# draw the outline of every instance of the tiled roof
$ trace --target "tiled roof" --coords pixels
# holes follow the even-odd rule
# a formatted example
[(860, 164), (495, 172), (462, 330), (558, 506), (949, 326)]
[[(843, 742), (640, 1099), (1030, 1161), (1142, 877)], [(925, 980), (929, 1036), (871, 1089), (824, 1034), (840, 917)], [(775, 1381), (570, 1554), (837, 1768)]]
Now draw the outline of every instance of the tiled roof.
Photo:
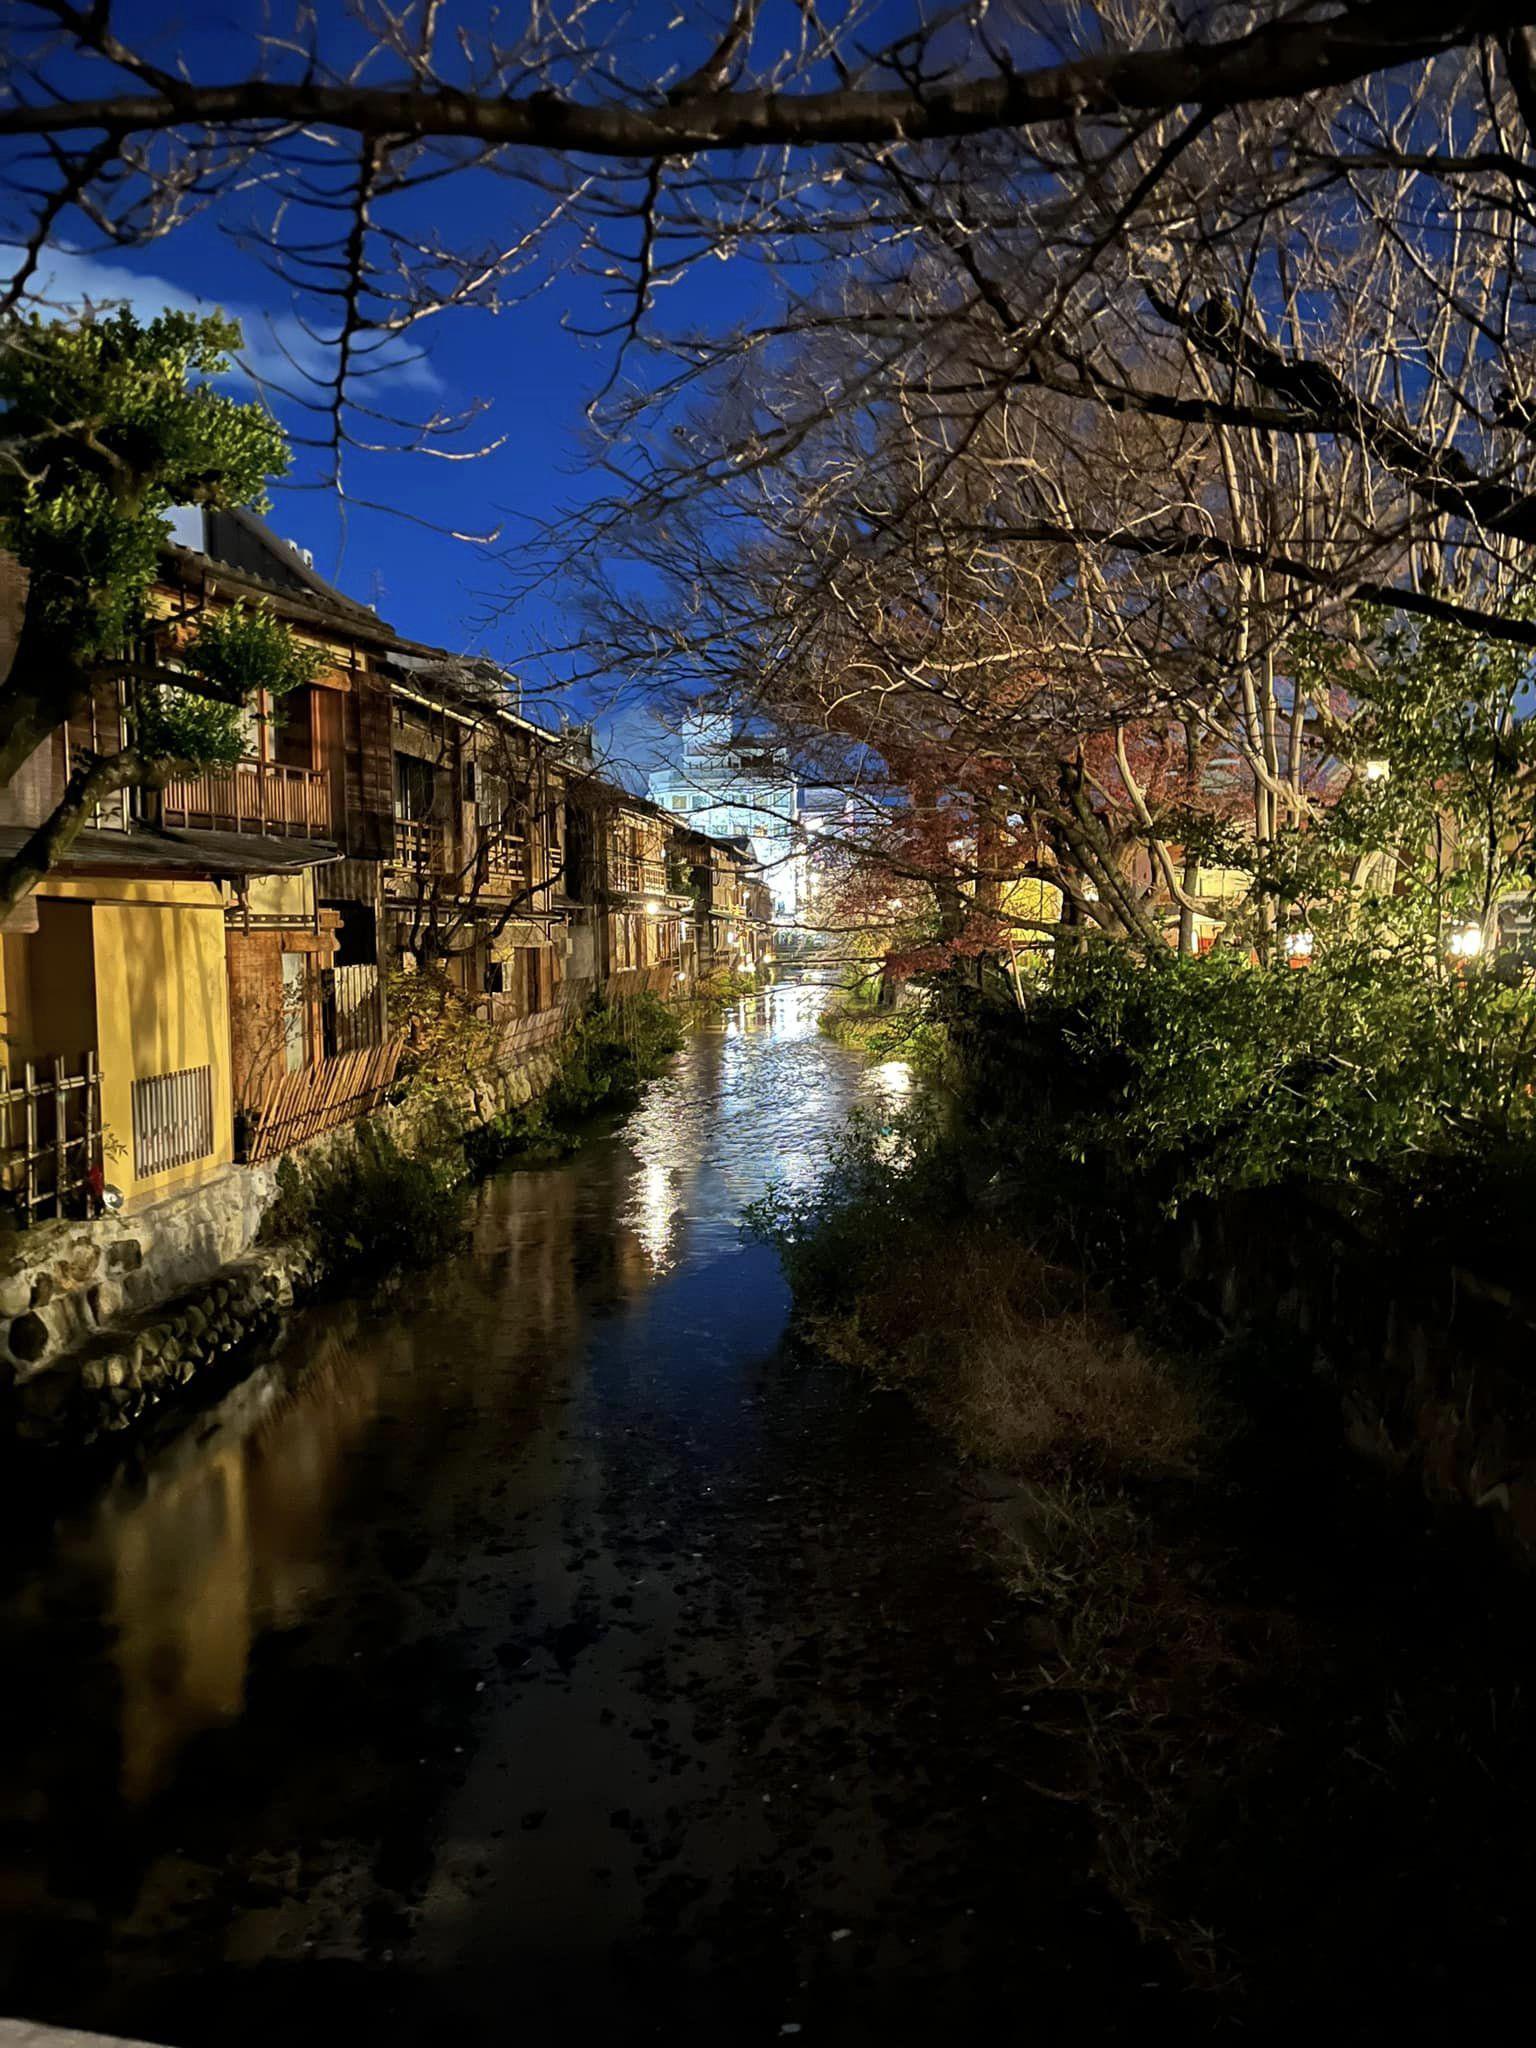
[[(49, 872), (62, 877), (117, 875), (228, 878), (299, 871), (337, 858), (337, 847), (327, 842), (262, 836), (189, 831), (157, 831), (140, 826), (127, 831), (83, 831)], [(0, 858), (9, 858), (24, 845), (32, 829), (24, 826), (0, 826)]]

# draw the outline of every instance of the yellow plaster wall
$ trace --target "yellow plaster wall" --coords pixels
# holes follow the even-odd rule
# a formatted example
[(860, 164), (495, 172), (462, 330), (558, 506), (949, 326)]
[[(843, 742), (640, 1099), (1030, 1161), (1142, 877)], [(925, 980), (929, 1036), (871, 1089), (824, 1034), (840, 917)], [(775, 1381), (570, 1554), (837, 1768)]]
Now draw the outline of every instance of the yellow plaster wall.
[(7, 934), (3, 941), (3, 985), (0, 989), (0, 1064), (18, 1073), (24, 1062), (63, 1054), (73, 1060), (96, 1047), (97, 1037), (91, 907), (85, 903), (39, 902), (37, 932), (23, 935)]
[[(232, 1161), (232, 1095), (224, 915), (218, 889), (210, 883), (116, 883), (94, 881), (85, 885), (98, 892), (92, 912), (103, 1123), (122, 1148), (109, 1155), (106, 1174), (128, 1199), (149, 1200), (209, 1176)], [(134, 1080), (206, 1064), (212, 1068), (214, 1147), (208, 1158), (139, 1178), (133, 1171), (132, 1086)]]
[[(305, 869), (296, 873), (253, 876), (248, 880), (246, 901), (252, 917), (278, 916), (295, 921), (313, 922), (315, 900), (312, 870)], [(230, 893), (235, 915), (239, 915), (238, 900)]]

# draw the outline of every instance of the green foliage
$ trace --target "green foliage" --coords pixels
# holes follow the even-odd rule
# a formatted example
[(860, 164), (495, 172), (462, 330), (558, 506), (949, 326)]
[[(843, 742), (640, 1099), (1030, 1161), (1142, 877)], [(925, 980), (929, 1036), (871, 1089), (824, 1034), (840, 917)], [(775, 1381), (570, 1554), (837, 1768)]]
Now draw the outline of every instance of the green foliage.
[(0, 327), (0, 432), (15, 453), (0, 481), (0, 540), (30, 571), (29, 620), (81, 662), (120, 653), (144, 626), (144, 601), (169, 531), (167, 515), (176, 503), (263, 506), (266, 477), (286, 471), (289, 453), (281, 428), (260, 406), (235, 400), (204, 381), (225, 371), (242, 338), (236, 322), (170, 311), (146, 322), (123, 310), (75, 321), (14, 317)]
[(837, 1044), (856, 1050), (877, 1061), (900, 1060), (925, 1077), (936, 1078), (945, 1073), (949, 1059), (948, 1039), (942, 1024), (927, 1003), (909, 1000), (894, 1008), (884, 1009), (840, 1000), (828, 1004), (818, 1019), (818, 1030)]
[(136, 707), (137, 738), (142, 749), (171, 760), (232, 765), (247, 751), (243, 707), (263, 693), (275, 701), (314, 681), (326, 664), (322, 651), (305, 645), (264, 604), (253, 609), (238, 603), (202, 616), (190, 638), (176, 651), (182, 668), (204, 680), (207, 689), (195, 692), (172, 685), (150, 686), (140, 692)]
[(1217, 1195), (1234, 1188), (1301, 1184), (1386, 1193), (1414, 1202), (1476, 1170), (1493, 1155), (1532, 1144), (1536, 1132), (1536, 998), (1485, 973), (1439, 976), (1416, 954), (1382, 953), (1361, 941), (1333, 946), (1306, 969), (1260, 968), (1229, 950), (1149, 968), (1107, 948), (1068, 965), (1023, 1017), (991, 1010), (960, 1029), (978, 1120), (1023, 1175), (1038, 1181), (1052, 1171), (1102, 1199), (1105, 1176), (1172, 1209), (1191, 1194)]
[(324, 1272), (333, 1277), (352, 1277), (433, 1263), (453, 1250), (462, 1236), (462, 1193), (446, 1161), (409, 1155), (376, 1126), (359, 1125), (353, 1144), (332, 1157), (308, 1160), (302, 1168), (288, 1157), (278, 1167), (277, 1195), (263, 1222), (264, 1235), (271, 1239), (311, 1236)]
[(546, 1098), (542, 1097), (527, 1104), (502, 1111), (490, 1121), (467, 1132), (464, 1142), (465, 1155), (471, 1172), (480, 1177), (512, 1162), (526, 1167), (552, 1163), (570, 1154), (579, 1142), (574, 1133), (555, 1124)]
[(407, 1098), (419, 1106), (464, 1091), (495, 1066), (497, 1047), (496, 1034), (468, 997), (437, 969), (422, 969), (415, 972), (396, 972), (388, 984), (388, 1007), (394, 1030), (406, 1041), (400, 1074)]
[(150, 686), (140, 690), (135, 707), (135, 736), (142, 751), (170, 762), (233, 765), (247, 752), (240, 706), (205, 698), (173, 686)]
[(546, 1097), (550, 1118), (565, 1122), (603, 1109), (628, 1107), (637, 1099), (644, 1082), (663, 1071), (668, 1058), (682, 1047), (686, 1034), (677, 1013), (658, 997), (646, 992), (591, 1006), (564, 1043), (562, 1068)]
[(687, 999), (690, 1007), (701, 1013), (723, 1010), (758, 992), (760, 985), (758, 978), (752, 973), (728, 967), (717, 967), (708, 974), (700, 977), (691, 990)]
[[(1315, 957), (1367, 940), (1378, 953), (1402, 952), (1443, 973), (1449, 935), (1471, 925), (1492, 941), (1498, 904), (1536, 888), (1536, 847), (1529, 790), (1536, 763), (1536, 721), (1531, 720), (1531, 664), (1528, 651), (1437, 622), (1392, 620), (1366, 611), (1350, 637), (1298, 634), (1291, 650), (1296, 683), (1319, 708), (1317, 721), (1336, 757), (1309, 817), (1259, 844), (1229, 822), (1193, 822), (1186, 847), (1207, 862), (1246, 871), (1254, 880), (1248, 907), (1228, 924), (1225, 943), (1271, 950), (1265, 916), (1310, 933)], [(1518, 616), (1533, 609), (1524, 599), (1510, 607)]]
[(637, 1101), (646, 1082), (660, 1074), (685, 1038), (676, 1010), (652, 995), (644, 994), (592, 1006), (561, 1043), (559, 1068), (548, 1090), (536, 1100), (506, 1110), (466, 1135), (464, 1148), (471, 1171), (482, 1174), (508, 1163), (539, 1165), (557, 1160), (576, 1148), (580, 1123), (600, 1112), (627, 1108)]
[(930, 1232), (962, 1209), (964, 1193), (963, 1157), (940, 1102), (919, 1096), (899, 1111), (856, 1109), (832, 1146), (825, 1166), (809, 1185), (772, 1184), (745, 1212), (746, 1229), (778, 1250), (797, 1301), (815, 1309), (853, 1301), (877, 1280), (892, 1236), (916, 1224)]

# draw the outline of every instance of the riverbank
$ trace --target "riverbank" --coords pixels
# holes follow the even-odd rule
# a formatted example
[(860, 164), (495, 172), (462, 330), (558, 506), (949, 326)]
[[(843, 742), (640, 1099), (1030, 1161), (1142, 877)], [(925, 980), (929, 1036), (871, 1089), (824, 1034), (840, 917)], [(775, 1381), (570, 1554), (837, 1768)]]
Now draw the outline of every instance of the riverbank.
[[(62, 1251), (45, 1241), (29, 1248), (39, 1275), (25, 1276), (26, 1290), (56, 1317), (66, 1304), (51, 1275), (63, 1269), (85, 1280), (125, 1248), (137, 1255), (138, 1313), (122, 1317), (122, 1290), (96, 1284), (76, 1341), (35, 1370), (15, 1372), (0, 1423), (13, 1455), (67, 1459), (135, 1431), (166, 1407), (215, 1398), (277, 1341), (286, 1314), (326, 1290), (365, 1284), (375, 1290), (393, 1273), (446, 1258), (462, 1236), (465, 1189), (476, 1179), (505, 1165), (558, 1157), (578, 1146), (593, 1117), (629, 1110), (684, 1042), (684, 1030), (674, 1008), (641, 994), (589, 1008), (556, 1043), (495, 1069), (458, 1060), (414, 1075), (391, 1107), (285, 1155), (269, 1167), (230, 1169), (245, 1185), (217, 1207), (229, 1228), (208, 1234), (215, 1253), (194, 1285), (157, 1297), (154, 1264), (145, 1269), (131, 1218), (69, 1228)], [(170, 1275), (186, 1265), (185, 1231), (171, 1245)], [(105, 1254), (92, 1240), (110, 1238)]]
[(1016, 1705), (1038, 1655), (1028, 1617), (975, 1556), (982, 1505), (905, 1403), (783, 1344), (788, 1295), (773, 1254), (741, 1239), (740, 1208), (772, 1176), (807, 1185), (851, 1107), (891, 1102), (896, 1084), (818, 1037), (814, 991), (783, 990), (697, 1033), (623, 1124), (559, 1163), (486, 1178), (470, 1195), (470, 1241), (382, 1304), (346, 1299), (303, 1310), (280, 1351), (191, 1429), (129, 1461), (91, 1501), (45, 1523), (0, 1598), (0, 1660), (27, 1678), (0, 1698), (0, 1979), (8, 2011), (189, 2048), (325, 2047), (348, 2031), (381, 2048), (502, 2044), (511, 2018), (534, 2041), (584, 2032), (614, 2044), (827, 2041), (843, 2047), (1004, 2035), (1026, 2013), (1047, 2037), (1119, 2042), (1199, 2025), (1166, 1962), (1094, 1878), (1086, 1819), (1047, 1791), (1057, 1746)]
[(1347, 1449), (1330, 1384), (1302, 1370), (1283, 1341), (1194, 1341), (1152, 1296), (1118, 1300), (1069, 1267), (977, 1155), (974, 1128), (952, 1133), (931, 1105), (855, 1125), (816, 1191), (800, 1189), (758, 1207), (758, 1226), (782, 1247), (806, 1338), (826, 1357), (910, 1398), (946, 1435), (989, 1503), (991, 1563), (1026, 1615), (1038, 1652), (1016, 1705), (1054, 1738), (1047, 1790), (1093, 1817), (1101, 1874), (1149, 1937), (1168, 1946), (1215, 2013), (1249, 2027), (1326, 2010), (1367, 2039), (1439, 2018), (1452, 2025), (1517, 1994), (1525, 1966), (1515, 1903), (1530, 1872), (1536, 1789), (1528, 1759), (1536, 1730), (1524, 1680), (1525, 1594), (1487, 1519), (1432, 1506), (1411, 1474), (1387, 1475)]

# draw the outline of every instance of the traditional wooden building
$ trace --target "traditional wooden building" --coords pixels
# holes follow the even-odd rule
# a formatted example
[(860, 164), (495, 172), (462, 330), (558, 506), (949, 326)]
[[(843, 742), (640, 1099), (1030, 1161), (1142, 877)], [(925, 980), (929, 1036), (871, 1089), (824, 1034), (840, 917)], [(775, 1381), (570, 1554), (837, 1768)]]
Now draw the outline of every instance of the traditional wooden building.
[(683, 963), (683, 934), (694, 912), (687, 866), (679, 851), (677, 825), (660, 807), (617, 786), (568, 758), (566, 775), (567, 857), (563, 885), (572, 913), (571, 973), (579, 985), (619, 995), (644, 989), (670, 995)]
[[(173, 680), (177, 630), (230, 603), (267, 606), (324, 659), (311, 683), (248, 712), (243, 759), (112, 800), (15, 917), (0, 942), (0, 1193), (22, 1221), (88, 1207), (108, 1181), (133, 1205), (194, 1185), (240, 1158), (260, 1159), (372, 1109), (391, 1085), (399, 1048), (390, 1030), (388, 986), (398, 971), (432, 971), (507, 1034), (508, 1050), (549, 1035), (592, 996), (672, 990), (679, 975), (719, 962), (755, 971), (768, 942), (766, 896), (747, 847), (707, 841), (599, 773), (588, 731), (552, 731), (521, 715), (506, 672), (408, 639), (318, 575), (309, 556), (245, 512), (178, 513), (154, 597), (155, 643), (119, 664), (69, 729), (54, 733), (0, 796), (0, 848), (15, 848), (52, 809), (78, 756), (121, 746), (130, 692)], [(14, 628), (26, 593), (15, 573), (0, 589)]]
[(749, 841), (722, 839), (674, 826), (677, 867), (687, 875), (692, 908), (684, 940), (685, 968), (696, 981), (723, 972), (757, 976), (773, 957), (773, 898)]

